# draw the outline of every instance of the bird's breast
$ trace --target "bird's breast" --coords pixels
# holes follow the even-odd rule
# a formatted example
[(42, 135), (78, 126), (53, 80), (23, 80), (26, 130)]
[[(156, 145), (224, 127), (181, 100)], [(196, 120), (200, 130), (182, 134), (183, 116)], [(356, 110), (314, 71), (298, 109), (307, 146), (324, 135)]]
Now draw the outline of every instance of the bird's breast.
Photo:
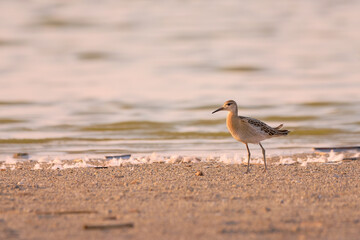
[(227, 117), (227, 127), (229, 131), (233, 137), (234, 138), (239, 141), (242, 141), (243, 136), (242, 131), (241, 121), (238, 117), (233, 115), (234, 114), (229, 113)]
[(263, 135), (256, 131), (256, 129), (254, 128), (246, 122), (242, 121), (239, 117), (234, 115), (235, 114), (229, 114), (227, 118), (227, 127), (233, 138), (241, 142), (246, 143), (257, 143), (264, 139)]

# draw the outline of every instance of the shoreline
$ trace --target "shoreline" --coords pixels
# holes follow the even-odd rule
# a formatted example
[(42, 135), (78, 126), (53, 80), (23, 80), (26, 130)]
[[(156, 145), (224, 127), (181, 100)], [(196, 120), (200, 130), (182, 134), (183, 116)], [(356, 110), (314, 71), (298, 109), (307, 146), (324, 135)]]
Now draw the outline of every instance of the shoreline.
[[(33, 170), (49, 169), (56, 170), (61, 170), (71, 168), (106, 167), (112, 167), (133, 164), (148, 164), (157, 163), (170, 164), (193, 163), (212, 163), (235, 164), (247, 164), (247, 157), (241, 153), (204, 154), (192, 155), (170, 154), (160, 154), (155, 152), (150, 154), (140, 154), (106, 155), (102, 157), (96, 156), (79, 156), (75, 157), (71, 155), (53, 156), (31, 157), (25, 153), (20, 153), (9, 156), (2, 160), (0, 158), (0, 170), (15, 170), (24, 166)], [(315, 163), (336, 164), (340, 164), (343, 162), (360, 160), (360, 152), (337, 152), (331, 151), (329, 152), (308, 152), (293, 154), (280, 155), (274, 154), (267, 157), (267, 164), (284, 165), (300, 164), (305, 167), (309, 164)], [(263, 165), (263, 158), (259, 154), (251, 157), (250, 165)], [(22, 154), (26, 156), (24, 158), (16, 156)]]

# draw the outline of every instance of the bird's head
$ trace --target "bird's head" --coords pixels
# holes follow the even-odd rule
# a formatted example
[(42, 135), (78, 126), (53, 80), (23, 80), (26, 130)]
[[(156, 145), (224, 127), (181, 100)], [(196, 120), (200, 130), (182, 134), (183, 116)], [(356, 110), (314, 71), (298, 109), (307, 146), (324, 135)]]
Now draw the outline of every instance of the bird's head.
[(219, 108), (212, 112), (212, 114), (213, 114), (219, 111), (223, 111), (224, 110), (229, 111), (233, 113), (236, 113), (237, 115), (237, 105), (235, 101), (233, 100), (229, 100), (225, 102), (222, 107)]

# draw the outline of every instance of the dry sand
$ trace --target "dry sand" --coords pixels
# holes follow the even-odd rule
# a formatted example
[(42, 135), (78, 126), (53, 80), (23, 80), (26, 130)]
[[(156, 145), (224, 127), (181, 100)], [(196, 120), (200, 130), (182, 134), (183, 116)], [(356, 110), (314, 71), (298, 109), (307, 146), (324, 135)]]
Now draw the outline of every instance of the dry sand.
[[(214, 162), (210, 163), (152, 164), (130, 165), (100, 169), (88, 168), (80, 168), (60, 170), (32, 170), (34, 163), (17, 164), (17, 170), (1, 170), (0, 213), (0, 239), (185, 239), (360, 239), (360, 161), (351, 161), (337, 165), (327, 164), (308, 164), (306, 168), (299, 165), (270, 165), (267, 173), (263, 173), (263, 165), (253, 165), (249, 174), (245, 174), (246, 166), (240, 165), (227, 165)], [(113, 227), (104, 229), (90, 228), (98, 226)], [(196, 172), (201, 170), (202, 175)]]

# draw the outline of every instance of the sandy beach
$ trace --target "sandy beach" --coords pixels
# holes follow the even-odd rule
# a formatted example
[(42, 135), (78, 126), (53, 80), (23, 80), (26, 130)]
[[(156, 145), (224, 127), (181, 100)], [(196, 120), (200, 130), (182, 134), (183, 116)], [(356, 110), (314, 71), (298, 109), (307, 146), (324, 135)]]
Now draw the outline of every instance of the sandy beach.
[[(203, 1), (58, 1), (0, 1), (1, 18), (0, 37), (0, 240), (214, 240), (232, 239), (309, 240), (360, 240), (360, 73), (359, 69), (360, 47), (360, 1)], [(247, 155), (251, 152), (251, 171), (246, 175)], [(263, 155), (268, 158), (268, 171), (264, 174)], [(229, 113), (216, 111), (229, 109)]]
[[(360, 232), (360, 187), (359, 183), (360, 169), (360, 161), (351, 161), (338, 164), (312, 163), (304, 167), (299, 164), (283, 165), (269, 164), (269, 171), (264, 174), (262, 165), (252, 165), (250, 174), (245, 174), (246, 166), (239, 164), (228, 164), (213, 162), (167, 164), (161, 163), (143, 164), (101, 168), (78, 168), (58, 170), (49, 169), (33, 170), (35, 162), (18, 163), (15, 170), (1, 169), (0, 194), (0, 239), (196, 239), (358, 239)], [(276, 160), (270, 159), (270, 164)]]

